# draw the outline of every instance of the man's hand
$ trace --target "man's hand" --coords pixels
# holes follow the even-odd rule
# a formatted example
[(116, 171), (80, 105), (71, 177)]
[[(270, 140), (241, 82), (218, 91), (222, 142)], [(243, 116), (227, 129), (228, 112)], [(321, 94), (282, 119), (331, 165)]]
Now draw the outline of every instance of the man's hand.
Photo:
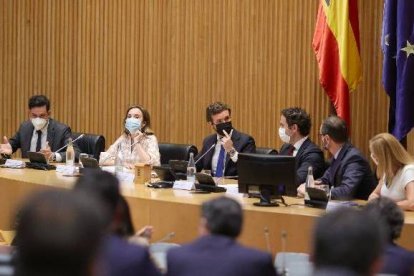
[(40, 153), (44, 154), (47, 160), (49, 160), (52, 156), (53, 152), (52, 152), (50, 147), (48, 141), (46, 142), (46, 146), (45, 148), (40, 150)]
[(305, 195), (306, 190), (305, 183), (301, 184), (297, 189), (297, 196), (301, 198), (303, 198)]
[(3, 142), (4, 143), (0, 144), (0, 154), (4, 154), (11, 155), (12, 153), (12, 148), (9, 142), (7, 137), (5, 135), (3, 138)]
[(233, 141), (231, 139), (232, 134), (233, 130), (232, 130), (229, 135), (224, 129), (223, 132), (225, 136), (221, 139), (221, 142), (226, 152), (228, 152), (233, 149)]

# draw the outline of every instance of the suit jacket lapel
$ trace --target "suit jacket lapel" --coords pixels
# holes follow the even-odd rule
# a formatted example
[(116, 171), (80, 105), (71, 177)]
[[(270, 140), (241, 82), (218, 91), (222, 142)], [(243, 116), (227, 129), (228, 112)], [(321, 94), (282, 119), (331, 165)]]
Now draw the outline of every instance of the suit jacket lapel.
[(331, 181), (334, 186), (337, 186), (335, 185), (336, 175), (337, 173), (339, 168), (340, 168), (341, 161), (344, 157), (350, 146), (347, 142), (342, 148), (337, 158), (332, 166), (331, 171)]
[(26, 152), (30, 151), (31, 141), (33, 134), (34, 128), (33, 123), (32, 125), (31, 122), (29, 127), (24, 129), (22, 127), (22, 131), (24, 131), (24, 133), (21, 133), (22, 140), (21, 143), (21, 150), (23, 155), (25, 155), (22, 157), (26, 157)]
[(49, 119), (49, 121), (47, 133), (47, 140), (52, 151), (54, 151), (55, 147), (54, 148), (55, 138), (54, 140), (55, 132), (55, 125), (52, 119)]
[(297, 159), (301, 159), (300, 158), (304, 151), (308, 146), (310, 144), (310, 140), (308, 137), (302, 144), (297, 153), (296, 156)]

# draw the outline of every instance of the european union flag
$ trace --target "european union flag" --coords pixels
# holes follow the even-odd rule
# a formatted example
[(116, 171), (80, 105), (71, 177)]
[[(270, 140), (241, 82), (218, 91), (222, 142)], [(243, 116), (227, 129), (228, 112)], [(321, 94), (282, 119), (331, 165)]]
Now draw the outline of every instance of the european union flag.
[(390, 132), (400, 140), (406, 136), (414, 126), (414, 0), (385, 0), (384, 5), (384, 11), (382, 37), (381, 43), (384, 56), (383, 63), (383, 85), (390, 99), (389, 118), (388, 127)]

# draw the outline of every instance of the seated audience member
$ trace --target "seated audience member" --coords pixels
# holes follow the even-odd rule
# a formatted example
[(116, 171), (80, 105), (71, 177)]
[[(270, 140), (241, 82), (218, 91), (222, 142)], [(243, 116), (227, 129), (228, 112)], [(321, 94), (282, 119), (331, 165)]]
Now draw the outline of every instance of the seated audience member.
[[(331, 199), (362, 199), (366, 200), (375, 187), (375, 179), (368, 162), (359, 150), (352, 146), (348, 141), (348, 135), (345, 121), (336, 116), (329, 116), (322, 124), (320, 128), (320, 134), (324, 149), (328, 150), (333, 156), (330, 165), (321, 178), (315, 182), (316, 185), (321, 184), (328, 184), (331, 188)], [(305, 184), (301, 184), (298, 189), (298, 196), (304, 196), (305, 190)]]
[(383, 258), (383, 264), (380, 273), (390, 275), (414, 275), (414, 253), (403, 248), (396, 244), (395, 241), (400, 237), (402, 229), (404, 225), (404, 213), (391, 199), (384, 197), (371, 200), (365, 207), (367, 211), (372, 213), (382, 219), (387, 227), (387, 239), (388, 243), (386, 246)]
[[(15, 152), (20, 148), (23, 158), (28, 158), (27, 151), (40, 152), (44, 154), (48, 160), (62, 162), (66, 160), (65, 148), (59, 152), (56, 151), (67, 144), (72, 135), (70, 127), (57, 121), (53, 120), (50, 116), (51, 115), (49, 99), (43, 95), (35, 95), (30, 98), (28, 102), (28, 112), (29, 120), (23, 122), (16, 133), (12, 138), (8, 139), (5, 135), (3, 139), (3, 144), (0, 144), (0, 154), (10, 155)], [(80, 152), (76, 144), (74, 144), (75, 155), (77, 159)]]
[(380, 180), (376, 188), (370, 196), (369, 199), (373, 199), (381, 196), (388, 197), (397, 202), (400, 207), (406, 210), (414, 210), (414, 159), (403, 147), (395, 137), (387, 133), (382, 133), (377, 135), (370, 140), (370, 145), (371, 157), (377, 168), (377, 176)]
[(16, 241), (17, 241), (16, 271), (14, 275), (19, 276), (41, 275), (46, 276), (50, 275), (71, 276), (102, 275), (98, 272), (97, 261), (99, 248), (102, 242), (104, 231), (103, 215), (99, 211), (101, 206), (94, 200), (84, 195), (76, 195), (68, 191), (58, 190), (49, 190), (31, 196), (24, 204), (19, 213), (19, 221), (17, 225)]
[(305, 110), (296, 107), (294, 108), (289, 108), (282, 110), (280, 119), (279, 136), (281, 140), (285, 143), (280, 150), (280, 155), (286, 155), (295, 156), (297, 164), (297, 183), (298, 185), (305, 182), (307, 177), (308, 169), (311, 165), (313, 169), (313, 175), (316, 180), (323, 175), (325, 168), (325, 163), (323, 153), (320, 148), (313, 143), (308, 136), (310, 132), (311, 124), (311, 120), (309, 114), (307, 114)]
[(132, 244), (120, 237), (115, 232), (119, 227), (121, 217), (119, 204), (121, 195), (120, 195), (118, 179), (111, 173), (99, 170), (89, 170), (84, 173), (75, 184), (74, 189), (74, 193), (85, 193), (92, 197), (97, 197), (106, 206), (109, 211), (109, 215), (107, 219), (108, 236), (104, 241), (102, 256), (102, 261), (105, 270), (110, 275), (116, 276), (120, 275), (124, 276), (133, 275), (159, 275), (158, 271), (151, 260), (149, 254), (148, 249), (144, 247)]
[(208, 276), (213, 275), (236, 275), (240, 276), (255, 275), (275, 275), (275, 270), (272, 261), (271, 255), (257, 250), (247, 248), (237, 243), (236, 239), (239, 235), (242, 229), (243, 217), (242, 209), (239, 203), (233, 199), (225, 197), (220, 197), (203, 203), (201, 209), (201, 219), (199, 228), (200, 236), (197, 240), (187, 245), (169, 250), (167, 254), (167, 275), (181, 276), (186, 275)]
[(367, 212), (344, 207), (328, 213), (317, 220), (313, 233), (311, 257), (315, 270), (313, 275), (350, 275), (375, 275), (379, 271), (381, 264), (381, 258), (385, 244), (385, 226), (376, 217), (371, 215)]
[(202, 157), (196, 165), (198, 171), (203, 169), (207, 170), (211, 170), (213, 175), (217, 177), (228, 176), (237, 176), (237, 167), (238, 153), (254, 153), (256, 150), (255, 142), (253, 137), (240, 132), (233, 128), (231, 118), (231, 109), (227, 104), (220, 102), (216, 102), (209, 105), (206, 110), (206, 119), (216, 133), (206, 137), (203, 142), (203, 147), (201, 151), (195, 159), (196, 160)]
[(133, 168), (135, 163), (147, 163), (153, 165), (160, 165), (160, 156), (157, 138), (154, 133), (150, 128), (150, 115), (148, 111), (141, 106), (136, 105), (128, 108), (124, 120), (124, 132), (109, 148), (101, 157), (100, 161), (102, 165), (113, 165), (115, 158), (119, 150), (121, 150), (123, 162), (125, 167)]

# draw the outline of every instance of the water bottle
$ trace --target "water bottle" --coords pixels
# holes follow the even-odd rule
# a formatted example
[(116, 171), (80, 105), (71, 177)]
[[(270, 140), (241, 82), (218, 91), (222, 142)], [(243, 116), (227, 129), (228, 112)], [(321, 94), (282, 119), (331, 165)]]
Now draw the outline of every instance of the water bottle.
[[(312, 187), (314, 187), (314, 183), (313, 170), (312, 166), (309, 166), (308, 169), (307, 177), (306, 179), (305, 188)], [(305, 200), (309, 200), (310, 199), (308, 194), (305, 190)]]
[(117, 151), (115, 157), (115, 173), (118, 173), (123, 171), (123, 157), (121, 143), (119, 143), (118, 146)]
[(195, 177), (196, 169), (195, 165), (194, 156), (192, 152), (190, 154), (189, 162), (188, 160), (187, 173), (187, 181), (189, 181), (194, 183), (195, 181)]
[(73, 143), (71, 138), (69, 138), (68, 143), (68, 144), (66, 152), (66, 166), (70, 166), (73, 167), (74, 165), (75, 158), (75, 154), (73, 146)]

